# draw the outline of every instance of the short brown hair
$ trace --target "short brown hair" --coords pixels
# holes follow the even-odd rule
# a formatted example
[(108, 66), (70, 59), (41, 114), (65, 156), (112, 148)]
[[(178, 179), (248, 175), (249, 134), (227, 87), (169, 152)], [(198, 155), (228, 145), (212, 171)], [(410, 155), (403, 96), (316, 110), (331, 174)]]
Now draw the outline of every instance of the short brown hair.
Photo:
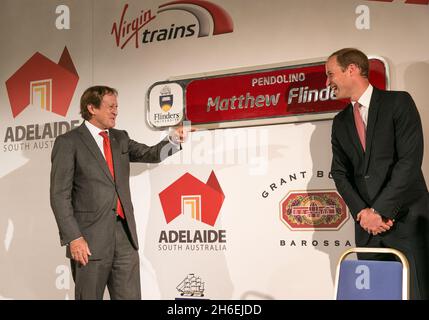
[(368, 78), (369, 67), (369, 63), (368, 58), (363, 52), (357, 49), (353, 48), (345, 48), (337, 51), (330, 55), (329, 59), (330, 58), (335, 56), (339, 65), (343, 71), (351, 64), (355, 64), (360, 70), (363, 77)]
[(99, 108), (103, 99), (106, 94), (112, 94), (116, 96), (118, 93), (116, 89), (106, 86), (93, 86), (85, 90), (81, 97), (80, 102), (80, 113), (85, 120), (90, 120), (92, 116), (87, 107), (88, 105), (92, 105), (96, 108)]

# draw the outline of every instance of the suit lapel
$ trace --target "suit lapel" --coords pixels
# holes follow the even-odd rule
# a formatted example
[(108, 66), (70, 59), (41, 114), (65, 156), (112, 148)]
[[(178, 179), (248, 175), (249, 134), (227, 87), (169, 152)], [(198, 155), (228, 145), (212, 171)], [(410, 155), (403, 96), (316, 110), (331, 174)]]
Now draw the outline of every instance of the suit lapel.
[(347, 107), (346, 115), (347, 119), (347, 123), (351, 123), (352, 125), (347, 125), (348, 132), (355, 147), (360, 152), (358, 153), (363, 154), (364, 151), (359, 139), (356, 126), (354, 119), (353, 109), (353, 105), (350, 103)]
[(366, 141), (365, 164), (365, 171), (366, 173), (369, 163), (369, 161), (371, 152), (371, 148), (377, 119), (379, 107), (379, 91), (374, 87), (370, 103), (367, 126), (366, 135)]
[(101, 152), (101, 151), (85, 124), (84, 122), (78, 129), (80, 136), (81, 139), (88, 149), (93, 156), (94, 156), (102, 170), (106, 175), (112, 183), (114, 183), (113, 178), (110, 172), (105, 159)]

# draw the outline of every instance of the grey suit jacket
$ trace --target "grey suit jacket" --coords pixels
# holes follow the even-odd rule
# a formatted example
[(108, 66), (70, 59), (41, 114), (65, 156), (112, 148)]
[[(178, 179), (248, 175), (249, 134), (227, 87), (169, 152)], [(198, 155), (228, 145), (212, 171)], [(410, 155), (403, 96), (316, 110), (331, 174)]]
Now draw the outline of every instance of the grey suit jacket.
[[(92, 254), (89, 259), (93, 260), (100, 259), (109, 254), (113, 248), (113, 243), (116, 219), (115, 211), (118, 195), (122, 204), (131, 236), (131, 244), (138, 250), (138, 241), (133, 206), (131, 200), (129, 183), (130, 169), (129, 162), (157, 163), (180, 149), (170, 143), (167, 138), (152, 147), (137, 142), (130, 139), (126, 131), (110, 129), (109, 133), (115, 174), (115, 180), (111, 175), (104, 157), (91, 134), (84, 123), (81, 126), (57, 137), (51, 155), (52, 166), (51, 171), (50, 200), (59, 230), (61, 245), (66, 245), (71, 241), (82, 236), (86, 239)], [(66, 256), (70, 258), (70, 252), (67, 246)]]

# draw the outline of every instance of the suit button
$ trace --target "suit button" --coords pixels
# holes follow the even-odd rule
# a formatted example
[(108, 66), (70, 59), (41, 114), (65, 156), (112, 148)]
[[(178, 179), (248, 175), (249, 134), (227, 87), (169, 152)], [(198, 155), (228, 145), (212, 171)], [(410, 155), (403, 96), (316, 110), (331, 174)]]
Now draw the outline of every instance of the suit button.
[(365, 179), (369, 179), (370, 177), (370, 175), (368, 175), (364, 176)]

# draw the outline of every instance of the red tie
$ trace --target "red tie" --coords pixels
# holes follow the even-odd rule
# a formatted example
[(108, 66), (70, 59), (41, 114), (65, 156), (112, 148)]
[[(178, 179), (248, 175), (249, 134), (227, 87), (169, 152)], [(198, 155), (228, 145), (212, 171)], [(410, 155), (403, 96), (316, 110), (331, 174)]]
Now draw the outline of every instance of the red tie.
[(365, 125), (362, 118), (359, 110), (361, 106), (358, 102), (356, 102), (353, 108), (354, 117), (355, 123), (359, 137), (362, 146), (364, 151), (365, 151), (366, 145), (366, 130)]
[[(103, 138), (103, 146), (105, 158), (111, 174), (114, 180), (115, 177), (113, 165), (112, 154), (110, 144), (110, 140), (108, 135), (107, 132), (103, 131), (99, 133)], [(117, 206), (116, 213), (123, 219), (125, 219), (125, 217), (120, 200), (118, 195)]]

